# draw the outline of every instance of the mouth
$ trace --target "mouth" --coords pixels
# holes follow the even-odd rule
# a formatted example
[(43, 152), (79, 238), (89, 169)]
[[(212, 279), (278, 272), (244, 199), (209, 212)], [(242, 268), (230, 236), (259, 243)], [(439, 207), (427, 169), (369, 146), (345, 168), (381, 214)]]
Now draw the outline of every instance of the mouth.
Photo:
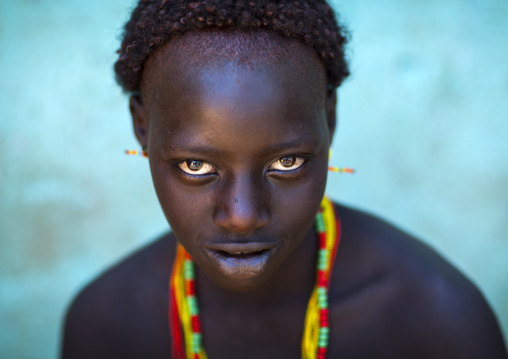
[(234, 252), (232, 253), (224, 251), (217, 251), (218, 255), (228, 258), (239, 259), (245, 259), (254, 258), (257, 256), (263, 255), (264, 253), (268, 251), (269, 250), (263, 250), (259, 251), (253, 252), (246, 253), (248, 252)]
[(249, 243), (228, 243), (211, 245), (205, 248), (205, 252), (212, 261), (217, 269), (225, 276), (230, 278), (243, 279), (256, 277), (264, 271), (269, 261), (275, 253), (279, 243), (263, 243), (251, 242)]

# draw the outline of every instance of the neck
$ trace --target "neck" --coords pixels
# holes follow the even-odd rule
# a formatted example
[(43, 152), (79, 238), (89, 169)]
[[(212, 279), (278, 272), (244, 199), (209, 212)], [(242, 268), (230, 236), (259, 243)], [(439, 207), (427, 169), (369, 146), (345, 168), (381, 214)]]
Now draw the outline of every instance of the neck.
[(308, 301), (316, 280), (316, 260), (318, 244), (316, 230), (313, 225), (305, 237), (271, 278), (260, 287), (246, 292), (233, 292), (222, 288), (213, 283), (207, 276), (196, 267), (196, 281), (198, 298), (203, 298), (199, 303), (203, 311), (214, 310), (220, 307), (229, 310), (242, 310), (247, 307), (251, 311), (258, 307), (265, 309), (296, 301), (304, 303)]

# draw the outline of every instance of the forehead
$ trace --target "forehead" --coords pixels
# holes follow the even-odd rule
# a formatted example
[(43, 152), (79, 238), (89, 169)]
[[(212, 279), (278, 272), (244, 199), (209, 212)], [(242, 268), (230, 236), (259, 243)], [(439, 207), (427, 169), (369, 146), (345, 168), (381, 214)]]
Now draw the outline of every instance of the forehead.
[(326, 78), (324, 66), (312, 48), (297, 41), (286, 39), (277, 34), (264, 31), (255, 31), (247, 32), (236, 30), (228, 31), (205, 31), (188, 33), (174, 38), (149, 58), (145, 66), (141, 82), (141, 91), (143, 99), (149, 110), (153, 101), (161, 97), (165, 91), (193, 91), (187, 95), (194, 97), (200, 88), (221, 86), (221, 79), (227, 80), (233, 77), (239, 82), (250, 73), (263, 73), (288, 91), (300, 90), (305, 91), (307, 96), (323, 100), (326, 92)]

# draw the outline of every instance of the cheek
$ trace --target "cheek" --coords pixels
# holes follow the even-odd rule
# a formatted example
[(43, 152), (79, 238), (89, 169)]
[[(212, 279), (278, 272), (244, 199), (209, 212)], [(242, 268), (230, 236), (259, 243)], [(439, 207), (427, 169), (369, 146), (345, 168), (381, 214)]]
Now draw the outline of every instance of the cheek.
[(281, 225), (288, 238), (303, 238), (313, 223), (325, 191), (327, 176), (327, 170), (328, 162), (326, 157), (322, 156), (321, 158), (317, 158), (310, 171), (305, 177), (295, 183), (283, 184), (278, 185), (272, 193), (272, 223)]
[(211, 202), (208, 187), (206, 186), (191, 186), (183, 184), (176, 176), (173, 169), (167, 163), (154, 160), (150, 160), (150, 164), (151, 172), (155, 190), (160, 204), (164, 214), (173, 231), (177, 238), (195, 238), (198, 232), (205, 227), (207, 215), (210, 211)]

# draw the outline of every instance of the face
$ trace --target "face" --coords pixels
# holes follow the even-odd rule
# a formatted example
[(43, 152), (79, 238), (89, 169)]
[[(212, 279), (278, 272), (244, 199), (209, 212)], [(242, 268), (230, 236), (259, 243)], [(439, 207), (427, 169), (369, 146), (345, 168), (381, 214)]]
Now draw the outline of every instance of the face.
[(163, 48), (152, 57), (145, 67), (141, 89), (141, 100), (131, 98), (131, 108), (136, 134), (142, 146), (147, 148), (154, 185), (163, 211), (177, 239), (185, 248), (202, 271), (215, 283), (229, 290), (244, 291), (260, 286), (274, 276), (304, 239), (313, 234), (312, 225), (324, 192), (326, 181), (328, 154), (334, 119), (334, 99), (327, 98), (324, 71), (319, 60), (312, 50), (298, 44), (291, 45), (294, 53), (285, 64), (267, 59), (248, 66), (210, 59), (202, 64), (190, 64), (171, 54), (189, 51), (183, 42), (171, 44), (171, 49)]

